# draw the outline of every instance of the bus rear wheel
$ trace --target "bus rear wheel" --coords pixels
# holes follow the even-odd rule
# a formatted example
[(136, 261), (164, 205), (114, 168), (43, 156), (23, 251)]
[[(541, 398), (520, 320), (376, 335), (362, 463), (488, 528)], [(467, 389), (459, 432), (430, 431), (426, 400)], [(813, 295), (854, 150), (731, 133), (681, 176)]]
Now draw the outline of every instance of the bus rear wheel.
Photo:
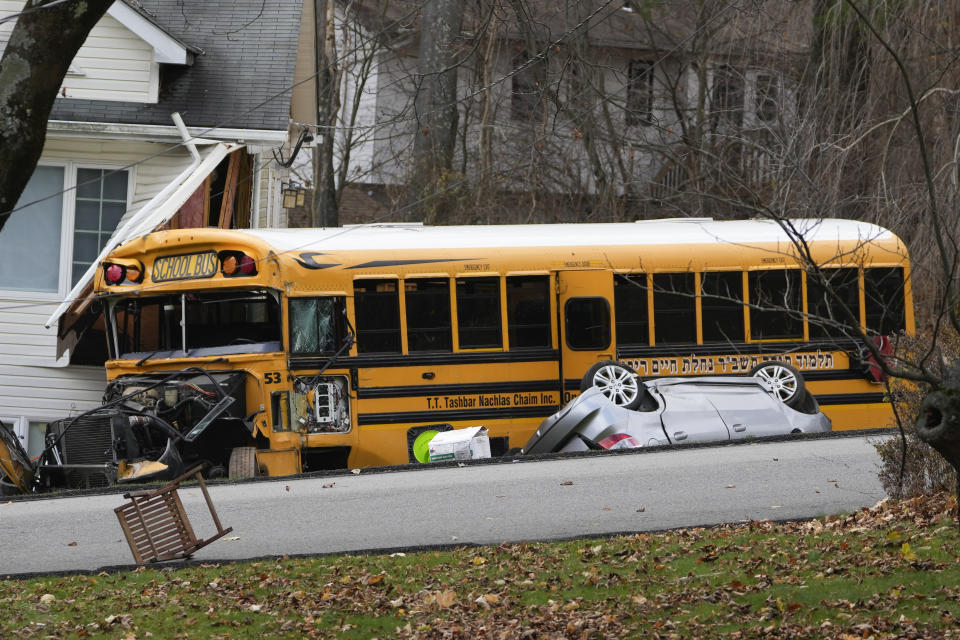
[(803, 403), (807, 394), (804, 380), (801, 372), (791, 365), (776, 361), (768, 361), (753, 367), (747, 375), (757, 377), (768, 383), (780, 400), (790, 408), (796, 409)]
[(231, 452), (228, 468), (228, 476), (232, 479), (243, 479), (257, 476), (256, 447), (235, 447)]
[(635, 409), (640, 405), (646, 392), (641, 380), (631, 368), (617, 361), (601, 361), (592, 366), (583, 377), (581, 385), (581, 392), (593, 387), (599, 388), (603, 394), (615, 404), (627, 409)]

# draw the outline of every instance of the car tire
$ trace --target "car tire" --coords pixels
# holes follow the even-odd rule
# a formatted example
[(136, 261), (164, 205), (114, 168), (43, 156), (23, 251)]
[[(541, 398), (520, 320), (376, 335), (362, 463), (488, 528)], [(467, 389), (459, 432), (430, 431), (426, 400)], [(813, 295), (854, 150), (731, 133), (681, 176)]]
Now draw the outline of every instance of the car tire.
[(239, 447), (232, 449), (229, 461), (228, 470), (228, 476), (232, 479), (239, 479), (252, 478), (257, 475), (256, 452), (256, 447)]
[(583, 377), (581, 384), (581, 392), (585, 391), (591, 387), (598, 387), (604, 395), (618, 406), (628, 409), (636, 409), (642, 402), (647, 392), (641, 378), (629, 367), (617, 361), (601, 361), (592, 366)]
[(806, 389), (803, 399), (792, 408), (801, 413), (812, 415), (817, 414), (820, 410), (819, 404), (810, 392)]
[(797, 409), (803, 404), (807, 394), (804, 379), (800, 371), (787, 363), (776, 361), (769, 361), (759, 364), (751, 369), (748, 375), (760, 378), (769, 384), (777, 396), (784, 404), (793, 409)]

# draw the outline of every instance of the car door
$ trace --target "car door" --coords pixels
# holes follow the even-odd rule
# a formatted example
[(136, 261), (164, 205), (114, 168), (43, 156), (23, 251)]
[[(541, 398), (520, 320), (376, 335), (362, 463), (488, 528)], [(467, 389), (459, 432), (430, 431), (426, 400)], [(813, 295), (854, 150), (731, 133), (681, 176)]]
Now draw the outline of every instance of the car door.
[(729, 430), (731, 439), (736, 440), (746, 438), (785, 434), (790, 432), (790, 426), (785, 418), (780, 401), (768, 393), (758, 384), (745, 383), (705, 385), (703, 389), (705, 396), (714, 406)]
[(713, 405), (697, 386), (678, 381), (677, 383), (661, 383), (656, 385), (655, 390), (661, 397), (662, 410), (661, 419), (664, 431), (673, 444), (682, 444), (697, 442), (722, 441), (731, 439), (726, 425)]

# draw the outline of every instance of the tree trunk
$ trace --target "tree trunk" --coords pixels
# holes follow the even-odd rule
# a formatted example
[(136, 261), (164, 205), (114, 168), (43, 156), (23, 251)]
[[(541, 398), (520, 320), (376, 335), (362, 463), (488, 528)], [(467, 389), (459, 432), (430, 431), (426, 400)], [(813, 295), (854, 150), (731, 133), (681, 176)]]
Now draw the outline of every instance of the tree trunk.
[[(43, 150), (49, 114), (70, 64), (89, 32), (110, 6), (114, 0), (84, 0), (41, 9), (19, 17), (0, 62), (0, 230), (4, 225), (32, 174)], [(53, 0), (27, 0), (25, 10), (41, 8)]]
[[(446, 173), (451, 169), (458, 119), (457, 92), (457, 67), (454, 58), (454, 41), (459, 33), (465, 4), (459, 0), (427, 0), (424, 5), (418, 60), (418, 85), (415, 100), (417, 127), (414, 137), (414, 166), (409, 192), (409, 202), (416, 202), (438, 189)], [(434, 205), (425, 207), (424, 222), (430, 224), (444, 223), (450, 215), (440, 207)]]
[(334, 227), (339, 226), (339, 220), (334, 161), (334, 151), (336, 131), (335, 127), (340, 106), (339, 99), (339, 73), (337, 62), (334, 5), (334, 0), (314, 0), (315, 6), (317, 76), (316, 81), (318, 140), (323, 141), (316, 145), (314, 157), (315, 179), (315, 195), (311, 226)]

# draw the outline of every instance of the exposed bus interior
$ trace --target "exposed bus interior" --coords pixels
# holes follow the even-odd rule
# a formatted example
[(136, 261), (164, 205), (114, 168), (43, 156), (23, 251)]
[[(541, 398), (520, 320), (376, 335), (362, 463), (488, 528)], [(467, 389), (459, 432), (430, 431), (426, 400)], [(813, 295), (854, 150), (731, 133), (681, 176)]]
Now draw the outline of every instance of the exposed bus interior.
[(255, 445), (254, 426), (246, 412), (246, 373), (235, 371), (208, 371), (195, 366), (184, 370), (123, 376), (108, 383), (102, 406), (78, 416), (53, 422), (48, 430), (46, 447), (37, 466), (39, 484), (44, 487), (86, 488), (110, 485), (119, 482), (174, 478), (195, 465), (205, 464), (208, 477), (226, 477), (234, 448)]
[(108, 342), (111, 358), (136, 360), (158, 358), (196, 357), (250, 353), (278, 352), (282, 350), (282, 326), (279, 294), (274, 290), (261, 289), (257, 290), (196, 291), (165, 295), (123, 298), (111, 304)]

